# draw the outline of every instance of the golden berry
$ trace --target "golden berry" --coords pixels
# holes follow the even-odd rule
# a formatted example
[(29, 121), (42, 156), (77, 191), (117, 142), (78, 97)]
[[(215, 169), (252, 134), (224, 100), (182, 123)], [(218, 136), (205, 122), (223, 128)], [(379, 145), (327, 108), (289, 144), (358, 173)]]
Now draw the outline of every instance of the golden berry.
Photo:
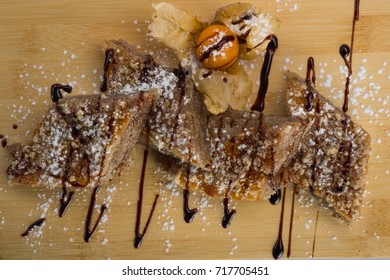
[(229, 28), (223, 25), (211, 25), (203, 30), (199, 36), (196, 45), (195, 53), (200, 62), (207, 68), (212, 69), (221, 69), (226, 68), (232, 65), (236, 60), (238, 56), (239, 50), (239, 45), (237, 37)]

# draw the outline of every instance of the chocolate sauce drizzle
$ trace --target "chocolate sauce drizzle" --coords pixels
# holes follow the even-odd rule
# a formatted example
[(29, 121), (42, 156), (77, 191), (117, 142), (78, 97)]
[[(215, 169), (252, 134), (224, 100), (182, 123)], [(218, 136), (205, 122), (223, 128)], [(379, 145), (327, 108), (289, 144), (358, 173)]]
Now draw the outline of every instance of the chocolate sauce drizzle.
[(292, 201), (291, 208), (290, 219), (288, 239), (288, 245), (287, 254), (287, 258), (290, 258), (291, 254), (291, 246), (293, 225), (294, 213), (295, 203), (295, 199), (296, 191), (295, 186), (294, 184), (293, 191)]
[[(60, 200), (59, 217), (63, 216), (71, 201), (74, 194), (73, 190), (68, 196), (67, 190), (66, 183), (68, 179), (71, 162), (71, 161), (73, 154), (73, 148), (70, 146), (69, 152), (68, 152), (65, 164), (64, 173), (64, 174), (61, 179), (62, 183), (62, 192)], [(72, 133), (73, 135), (73, 131), (72, 129)]]
[[(315, 68), (314, 58), (309, 56), (307, 63), (307, 71), (305, 80), (308, 93), (306, 97), (306, 102), (305, 109), (310, 112), (313, 108), (314, 92), (313, 84), (315, 86), (316, 79)], [(314, 153), (313, 157), (313, 161), (310, 167), (311, 173), (311, 181), (310, 190), (313, 191), (314, 189), (314, 184), (316, 180), (316, 174), (317, 160), (316, 155), (318, 149), (316, 149), (316, 153)], [(319, 129), (319, 119), (318, 117), (321, 111), (320, 106), (319, 96), (317, 95), (316, 100), (315, 109), (314, 122), (313, 127), (317, 132)], [(316, 135), (314, 141), (318, 146), (318, 140)]]
[(224, 211), (224, 215), (221, 223), (223, 227), (224, 228), (225, 228), (229, 227), (232, 219), (234, 215), (235, 213), (236, 215), (236, 211), (235, 209), (231, 210), (229, 210), (229, 199), (230, 198), (226, 197), (223, 199)]
[[(174, 73), (178, 80), (176, 84), (177, 89), (179, 89), (180, 93), (178, 103), (178, 108), (176, 113), (174, 119), (178, 119), (180, 114), (182, 113), (184, 104), (184, 98), (186, 94), (186, 75), (183, 68), (179, 65), (178, 69), (174, 69)], [(177, 135), (177, 130), (179, 125), (179, 121), (176, 121), (171, 132), (170, 142), (169, 145), (169, 149), (172, 149), (172, 147), (174, 143), (175, 138)]]
[(284, 252), (284, 247), (282, 238), (283, 226), (284, 212), (285, 202), (286, 192), (286, 188), (284, 188), (282, 197), (282, 201), (280, 218), (278, 234), (277, 239), (272, 249), (272, 255), (274, 259), (278, 259), (282, 257)]
[(313, 240), (312, 251), (311, 257), (314, 257), (314, 254), (316, 242), (317, 229), (318, 225), (319, 211), (318, 209), (317, 211), (315, 225)]
[[(213, 51), (217, 51), (221, 50), (224, 45), (229, 42), (235, 40), (235, 36), (231, 35), (227, 35), (229, 36), (223, 36), (221, 40), (217, 43), (211, 46), (200, 56), (199, 61), (203, 61), (210, 57), (210, 56)], [(202, 41), (196, 48), (197, 47), (203, 43)]]
[(56, 83), (51, 86), (51, 98), (54, 103), (57, 103), (61, 98), (62, 100), (63, 96), (61, 90), (66, 91), (64, 92), (71, 93), (72, 91), (72, 87), (69, 85), (64, 85)]
[(30, 231), (34, 229), (36, 227), (42, 226), (46, 219), (47, 218), (41, 218), (39, 219), (34, 222), (29, 226), (28, 227), (25, 232), (22, 233), (21, 236), (24, 237), (28, 235)]
[(348, 111), (348, 100), (349, 92), (350, 78), (352, 74), (352, 51), (351, 51), (349, 46), (345, 44), (344, 44), (340, 46), (339, 52), (344, 61), (344, 62), (348, 69), (348, 74), (346, 78), (344, 94), (344, 100), (342, 109), (344, 113)]
[(245, 21), (245, 20), (249, 20), (251, 19), (253, 15), (252, 14), (248, 14), (242, 17), (237, 20), (235, 20), (231, 21), (231, 23), (232, 25), (236, 25), (241, 23)]
[[(186, 172), (186, 185), (183, 191), (183, 216), (186, 223), (191, 223), (195, 217), (195, 216), (198, 211), (196, 208), (190, 209), (189, 206), (189, 197), (190, 193), (189, 188), (189, 183), (190, 167), (187, 167)], [(183, 110), (184, 103), (184, 99), (186, 92), (186, 74), (181, 66), (174, 70), (174, 74), (178, 77), (177, 88), (180, 89), (180, 94), (178, 102), (179, 103), (176, 118), (180, 115)], [(180, 123), (176, 122), (173, 129), (171, 133), (170, 145), (169, 147), (171, 148), (175, 140), (176, 132), (179, 124)], [(189, 154), (190, 159), (192, 153), (190, 149)], [(209, 75), (211, 75), (213, 71), (208, 71)]]
[(260, 85), (257, 97), (255, 103), (252, 105), (251, 110), (255, 110), (261, 112), (264, 110), (264, 102), (265, 98), (268, 88), (269, 76), (271, 68), (272, 62), (273, 57), (278, 47), (278, 40), (276, 36), (272, 34), (267, 36), (265, 40), (270, 40), (270, 41), (267, 46), (263, 64), (262, 67), (260, 77)]
[(354, 3), (354, 14), (352, 24), (351, 42), (349, 47), (347, 44), (340, 45), (339, 52), (344, 61), (344, 62), (348, 69), (348, 75), (346, 78), (344, 95), (343, 112), (347, 112), (348, 110), (348, 102), (349, 88), (350, 80), (352, 73), (352, 61), (354, 42), (356, 23), (359, 19), (359, 12), (360, 0), (355, 0)]
[(110, 65), (113, 61), (114, 60), (114, 56), (115, 50), (110, 48), (105, 51), (105, 58), (103, 68), (103, 80), (100, 87), (100, 91), (102, 92), (106, 92), (108, 88), (107, 81), (107, 73)]
[(191, 223), (193, 220), (198, 211), (198, 209), (196, 208), (190, 209), (189, 206), (189, 193), (190, 195), (189, 188), (189, 183), (190, 167), (187, 168), (186, 177), (186, 184), (185, 189), (183, 192), (183, 209), (184, 219), (186, 223)]
[(223, 200), (224, 211), (224, 215), (221, 222), (222, 227), (225, 228), (229, 227), (234, 215), (236, 214), (236, 210), (235, 209), (229, 210), (229, 198), (228, 194), (230, 189), (230, 186), (231, 182), (229, 182), (229, 187), (224, 199)]
[(67, 187), (63, 186), (62, 189), (62, 194), (60, 200), (59, 217), (63, 217), (63, 216), (69, 205), (72, 199), (75, 192), (73, 191), (72, 191), (68, 193), (67, 191)]
[(3, 138), (1, 142), (1, 144), (3, 148), (7, 146), (8, 142), (7, 138)]
[(86, 217), (85, 226), (84, 238), (85, 242), (89, 242), (97, 227), (104, 213), (107, 208), (105, 204), (102, 204), (100, 208), (100, 212), (98, 217), (92, 229), (90, 229), (93, 211), (95, 206), (96, 198), (97, 193), (100, 188), (100, 186), (98, 186), (93, 189), (91, 196), (88, 212)]
[(141, 234), (140, 229), (140, 227), (142, 211), (143, 197), (144, 184), (146, 168), (147, 161), (148, 155), (148, 150), (146, 149), (145, 148), (144, 153), (143, 161), (139, 188), (139, 193), (137, 205), (136, 223), (135, 226), (135, 236), (133, 244), (134, 244), (134, 248), (139, 248), (141, 245), (148, 228), (157, 203), (157, 200), (159, 196), (157, 193), (155, 196), (155, 198), (150, 212), (147, 221), (143, 230)]
[(280, 202), (281, 198), (281, 195), (282, 193), (280, 188), (278, 188), (275, 193), (270, 196), (269, 201), (272, 205), (276, 205)]
[[(346, 78), (344, 96), (344, 100), (342, 109), (345, 114), (348, 110), (348, 101), (350, 80), (352, 73), (352, 63), (353, 51), (355, 32), (356, 23), (359, 19), (359, 10), (360, 0), (355, 0), (354, 5), (354, 14), (352, 24), (351, 42), (349, 47), (347, 44), (340, 45), (339, 52), (344, 61), (344, 62), (348, 69), (348, 75)], [(345, 187), (346, 180), (350, 168), (351, 154), (351, 150), (350, 143), (345, 139), (340, 147), (339, 151), (343, 156), (342, 168), (343, 182), (340, 186), (335, 187), (334, 190), (337, 193), (344, 191)], [(342, 121), (344, 128), (344, 137), (347, 138), (347, 129), (349, 121), (348, 116)]]
[(306, 82), (307, 89), (308, 93), (306, 97), (306, 103), (305, 107), (307, 111), (311, 111), (313, 108), (313, 104), (312, 104), (314, 97), (313, 88), (312, 83), (315, 87), (316, 78), (315, 69), (314, 59), (313, 57), (309, 57), (307, 63), (307, 70), (305, 82)]

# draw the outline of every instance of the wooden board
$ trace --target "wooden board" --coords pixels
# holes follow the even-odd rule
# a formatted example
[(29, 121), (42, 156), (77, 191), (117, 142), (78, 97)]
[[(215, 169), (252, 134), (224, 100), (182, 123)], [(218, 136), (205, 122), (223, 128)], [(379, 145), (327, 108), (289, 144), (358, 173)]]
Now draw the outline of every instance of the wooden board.
[[(44, 188), (34, 189), (28, 186), (12, 187), (8, 185), (5, 174), (9, 158), (5, 149), (0, 148), (0, 259), (237, 259), (272, 258), (271, 250), (277, 236), (281, 206), (271, 206), (267, 201), (233, 203), (237, 213), (228, 229), (220, 227), (223, 210), (220, 199), (209, 198), (200, 193), (191, 194), (190, 205), (199, 208), (199, 213), (190, 225), (183, 221), (181, 190), (165, 186), (165, 167), (158, 154), (151, 153), (147, 167), (143, 219), (144, 224), (155, 194), (160, 194), (155, 214), (141, 248), (133, 248), (134, 230), (143, 147), (139, 145), (136, 152), (136, 162), (129, 172), (108, 188), (99, 191), (97, 203), (107, 202), (109, 208), (106, 217), (89, 243), (83, 241), (84, 224), (91, 190), (81, 190), (76, 193), (74, 201), (63, 218), (58, 218), (57, 209), (61, 190)], [(76, 1), (72, 0), (52, 1), (47, 0), (29, 1), (2, 1), (0, 8), (0, 73), (1, 81), (0, 99), (0, 133), (5, 135), (9, 143), (25, 142), (51, 103), (49, 93), (50, 85), (56, 82), (71, 83), (74, 87), (74, 94), (95, 94), (101, 81), (103, 56), (101, 49), (103, 40), (110, 38), (122, 38), (142, 49), (152, 49), (155, 53), (162, 52), (161, 46), (147, 36), (147, 25), (151, 18), (151, 2), (139, 0), (130, 1), (114, 0)], [(361, 0), (360, 19), (357, 23), (354, 60), (353, 90), (350, 107), (353, 119), (369, 131), (372, 137), (372, 151), (367, 179), (367, 194), (364, 202), (361, 221), (353, 228), (340, 223), (321, 210), (317, 212), (317, 207), (304, 207), (296, 200), (293, 215), (290, 258), (390, 258), (390, 155), (390, 94), (390, 0)], [(304, 74), (307, 57), (312, 56), (316, 59), (319, 90), (340, 106), (344, 87), (343, 62), (338, 53), (339, 45), (350, 42), (354, 0), (311, 1), (307, 0), (253, 1), (262, 11), (271, 13), (282, 21), (278, 34), (280, 46), (274, 58), (266, 107), (268, 113), (286, 114), (285, 97), (286, 82), (283, 78), (286, 68)], [(175, 1), (175, 3), (207, 20), (211, 20), (216, 9), (233, 1)], [(293, 190), (289, 188), (286, 196), (283, 239), (287, 251)], [(47, 218), (45, 225), (26, 238), (20, 236), (27, 226), (42, 215)], [(261, 65), (261, 57), (247, 65), (251, 76), (257, 81)]]

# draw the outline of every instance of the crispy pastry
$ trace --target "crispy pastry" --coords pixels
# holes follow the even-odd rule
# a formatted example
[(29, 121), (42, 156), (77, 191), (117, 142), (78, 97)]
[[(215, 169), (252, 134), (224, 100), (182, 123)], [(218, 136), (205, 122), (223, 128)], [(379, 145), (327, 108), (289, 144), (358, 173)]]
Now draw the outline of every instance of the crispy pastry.
[(112, 50), (113, 57), (107, 72), (107, 94), (120, 94), (131, 95), (141, 90), (156, 89), (160, 94), (148, 120), (146, 128), (142, 132), (140, 141), (149, 145), (161, 152), (175, 157), (198, 167), (202, 168), (209, 164), (209, 152), (207, 148), (205, 130), (208, 113), (200, 96), (195, 91), (192, 81), (186, 75), (182, 69), (168, 69), (157, 64), (150, 55), (142, 55), (124, 41), (111, 40), (106, 42), (105, 52)]
[[(113, 53), (111, 62), (107, 72), (107, 94), (132, 94), (140, 89), (154, 88), (159, 90), (161, 94), (154, 107), (147, 126), (141, 134), (141, 141), (150, 145), (162, 153), (174, 156), (185, 166), (191, 166), (191, 171), (189, 175), (190, 189), (201, 187), (205, 192), (211, 195), (224, 195), (228, 190), (234, 199), (244, 199), (253, 200), (262, 197), (267, 197), (276, 191), (277, 185), (274, 178), (281, 167), (285, 165), (294, 154), (302, 137), (310, 124), (304, 121), (287, 117), (273, 116), (264, 116), (259, 120), (259, 114), (231, 109), (219, 115), (212, 115), (207, 111), (199, 93), (194, 88), (191, 82), (180, 69), (167, 69), (155, 63), (151, 56), (143, 55), (138, 53), (124, 41), (108, 41), (105, 48), (105, 53), (109, 52)], [(187, 167), (183, 167), (176, 178), (176, 183), (183, 187), (187, 184)]]
[[(324, 97), (295, 73), (288, 72), (288, 83), (287, 102), (290, 115), (305, 120), (313, 120), (313, 125), (303, 139), (300, 150), (286, 169), (287, 177), (298, 186), (299, 190), (308, 192), (313, 195), (324, 205), (333, 210), (335, 214), (348, 222), (356, 220), (360, 215), (360, 210), (364, 193), (365, 177), (370, 150), (370, 136), (361, 126), (353, 122), (350, 117)], [(308, 96), (310, 90), (313, 95), (312, 104), (308, 104)]]
[(13, 157), (11, 164), (7, 169), (8, 179), (14, 183), (34, 185), (44, 185), (53, 187), (57, 185), (83, 187), (107, 183), (114, 175), (119, 174), (124, 167), (129, 163), (130, 152), (136, 143), (140, 132), (144, 127), (146, 119), (157, 97), (157, 91), (153, 91), (130, 96), (119, 95), (106, 97), (98, 95), (67, 97), (54, 104), (34, 133), (32, 141), (26, 145), (17, 144), (11, 147), (11, 153)]
[(255, 200), (262, 198), (267, 198), (279, 188), (278, 179), (280, 169), (288, 164), (290, 159), (295, 153), (303, 136), (307, 130), (309, 124), (289, 117), (273, 116), (261, 116), (256, 112), (249, 112), (229, 110), (222, 114), (212, 116), (208, 119), (207, 138), (211, 153), (211, 164), (209, 168), (205, 169), (182, 167), (175, 179), (176, 183), (191, 190), (199, 188), (212, 196), (228, 196), (234, 199)]

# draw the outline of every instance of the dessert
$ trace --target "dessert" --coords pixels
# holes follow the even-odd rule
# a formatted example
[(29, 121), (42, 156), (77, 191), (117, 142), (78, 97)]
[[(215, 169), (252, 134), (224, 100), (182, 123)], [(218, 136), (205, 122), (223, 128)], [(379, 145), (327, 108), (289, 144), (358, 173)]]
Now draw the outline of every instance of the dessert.
[(340, 109), (334, 106), (331, 101), (322, 96), (317, 90), (293, 72), (288, 72), (288, 86), (287, 99), (289, 114), (300, 119), (314, 121), (312, 126), (302, 140), (301, 147), (285, 171), (289, 180), (296, 184), (300, 191), (305, 191), (313, 195), (320, 203), (333, 210), (335, 214), (349, 223), (360, 217), (360, 210), (364, 193), (365, 177), (370, 150), (370, 136), (361, 126), (352, 121), (350, 117)]
[(207, 148), (205, 132), (207, 112), (200, 95), (196, 93), (192, 82), (186, 75), (183, 69), (169, 69), (157, 64), (152, 57), (141, 54), (124, 41), (111, 40), (106, 42), (105, 53), (112, 51), (112, 61), (106, 72), (107, 82), (107, 94), (111, 95), (122, 94), (131, 96), (140, 90), (151, 89), (157, 90), (160, 94), (147, 121), (147, 125), (141, 134), (140, 141), (165, 154), (171, 155), (195, 166), (202, 168), (209, 164), (209, 152)]
[[(267, 36), (274, 33), (278, 26), (278, 21), (271, 16), (258, 13), (254, 5), (243, 3), (236, 3), (221, 8), (216, 12), (214, 20), (210, 23), (202, 22), (195, 16), (177, 6), (164, 2), (151, 4), (154, 10), (153, 20), (149, 27), (150, 35), (175, 50), (183, 68), (188, 71), (197, 89), (202, 93), (207, 109), (214, 114), (222, 113), (229, 108), (240, 110), (246, 109), (248, 99), (252, 92), (252, 82), (237, 58), (251, 59), (262, 53), (266, 47), (266, 42), (270, 40)], [(204, 51), (199, 50), (199, 38), (202, 39), (204, 35), (210, 33), (210, 30), (214, 30), (211, 35), (216, 41), (201, 47)], [(207, 58), (211, 62), (204, 63)], [(237, 55), (237, 42), (239, 50)]]
[(200, 34), (196, 42), (195, 51), (197, 58), (201, 62), (203, 66), (209, 69), (222, 69), (227, 68), (233, 64), (237, 59), (239, 51), (239, 45), (237, 37), (230, 29), (223, 25), (211, 25), (203, 30)]
[(182, 167), (176, 177), (175, 182), (179, 185), (190, 190), (200, 189), (212, 196), (231, 197), (238, 200), (256, 200), (260, 198), (269, 198), (279, 187), (279, 170), (283, 167), (288, 165), (291, 158), (299, 146), (301, 140), (309, 126), (309, 123), (292, 118), (279, 116), (267, 116), (257, 112), (249, 112), (229, 110), (222, 114), (212, 116), (208, 118), (207, 133), (207, 140), (211, 153), (211, 164), (209, 168), (205, 169)]
[(129, 96), (120, 95), (107, 97), (98, 95), (67, 97), (58, 101), (44, 117), (40, 125), (34, 134), (31, 142), (25, 145), (15, 144), (10, 147), (13, 158), (7, 170), (8, 179), (13, 183), (54, 187), (59, 185), (64, 187), (69, 186), (82, 187), (104, 185), (116, 175), (120, 174), (124, 167), (129, 164), (130, 153), (138, 138), (139, 134), (145, 125), (145, 121), (157, 96), (156, 90)]
[(254, 58), (262, 53), (266, 48), (267, 44), (265, 44), (268, 35), (274, 34), (280, 23), (278, 19), (268, 14), (259, 12), (253, 4), (247, 3), (235, 3), (219, 8), (216, 12), (214, 21), (223, 24), (236, 34), (241, 42), (240, 49), (241, 58), (246, 59)]
[[(130, 95), (142, 88), (154, 88), (159, 90), (161, 94), (153, 108), (146, 127), (142, 133), (140, 140), (163, 153), (176, 157), (184, 165), (176, 178), (176, 182), (185, 189), (189, 176), (189, 189), (195, 189), (199, 187), (209, 194), (222, 196), (229, 190), (233, 198), (252, 200), (270, 196), (279, 187), (274, 178), (282, 166), (286, 165), (297, 149), (301, 139), (311, 123), (288, 117), (274, 116), (265, 116), (257, 112), (241, 111), (230, 109), (219, 115), (212, 115), (207, 111), (199, 93), (194, 88), (191, 82), (180, 69), (167, 69), (154, 62), (151, 56), (145, 56), (139, 54), (124, 41), (107, 41), (105, 53), (112, 51), (112, 60), (106, 74), (108, 94), (126, 94)], [(169, 87), (163, 87), (166, 80), (175, 81)], [(187, 166), (191, 166), (191, 173), (187, 175)]]

